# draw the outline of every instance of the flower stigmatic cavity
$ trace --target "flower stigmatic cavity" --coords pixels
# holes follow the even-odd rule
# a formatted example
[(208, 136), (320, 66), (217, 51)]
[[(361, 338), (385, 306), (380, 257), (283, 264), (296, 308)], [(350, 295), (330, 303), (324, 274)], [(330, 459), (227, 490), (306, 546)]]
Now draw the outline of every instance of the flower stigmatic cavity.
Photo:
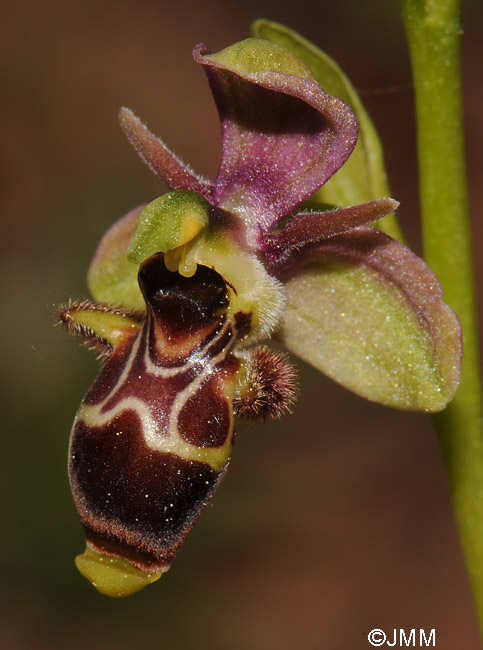
[(158, 579), (165, 572), (227, 470), (233, 444), (235, 417), (268, 418), (290, 411), (295, 395), (295, 374), (285, 356), (260, 344), (275, 332), (287, 347), (344, 385), (370, 399), (403, 408), (433, 411), (443, 408), (456, 389), (459, 375), (460, 331), (456, 317), (442, 301), (439, 283), (424, 263), (400, 243), (367, 224), (396, 210), (396, 201), (375, 196), (356, 206), (323, 206), (312, 198), (345, 163), (357, 143), (358, 125), (354, 112), (343, 100), (326, 94), (310, 68), (286, 48), (268, 39), (251, 38), (213, 55), (205, 45), (196, 46), (193, 56), (207, 74), (220, 116), (223, 146), (219, 172), (212, 182), (193, 174), (128, 108), (120, 111), (121, 126), (140, 156), (168, 187), (169, 192), (130, 212), (113, 226), (101, 240), (88, 273), (88, 284), (94, 300), (71, 301), (59, 308), (60, 322), (83, 339), (102, 359), (101, 372), (83, 399), (73, 426), (69, 454), (69, 471), (73, 495), (87, 539), (87, 550), (75, 560), (79, 569), (103, 594), (125, 596)]

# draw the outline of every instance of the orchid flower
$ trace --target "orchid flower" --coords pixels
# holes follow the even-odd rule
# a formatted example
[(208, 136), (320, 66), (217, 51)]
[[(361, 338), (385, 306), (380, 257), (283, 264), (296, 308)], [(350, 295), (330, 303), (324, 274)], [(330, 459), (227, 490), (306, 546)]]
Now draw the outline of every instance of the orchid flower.
[(126, 595), (161, 577), (225, 473), (231, 453), (235, 416), (258, 418), (276, 417), (291, 409), (296, 392), (294, 371), (285, 356), (259, 344), (274, 335), (291, 351), (354, 392), (376, 402), (405, 409), (436, 411), (443, 409), (458, 387), (462, 337), (456, 316), (442, 300), (442, 289), (432, 271), (404, 245), (369, 224), (394, 212), (398, 205), (392, 198), (373, 199), (355, 206), (329, 206), (309, 201), (349, 159), (358, 139), (358, 120), (345, 101), (327, 94), (304, 63), (281, 45), (253, 37), (214, 54), (203, 44), (194, 49), (194, 58), (206, 71), (220, 117), (223, 149), (218, 174), (212, 182), (195, 174), (127, 108), (120, 109), (121, 126), (141, 158), (166, 185), (170, 191), (125, 215), (102, 238), (87, 276), (94, 301), (73, 301), (59, 309), (60, 321), (101, 354), (102, 370), (79, 408), (71, 437), (69, 469), (73, 494), (87, 538), (87, 551), (76, 559), (78, 568), (100, 591), (115, 596)]

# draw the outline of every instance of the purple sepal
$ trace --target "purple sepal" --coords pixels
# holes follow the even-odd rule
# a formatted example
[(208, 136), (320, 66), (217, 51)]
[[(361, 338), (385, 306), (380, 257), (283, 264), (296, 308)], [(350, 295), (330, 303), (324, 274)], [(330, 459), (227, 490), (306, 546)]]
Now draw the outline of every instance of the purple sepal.
[(400, 204), (391, 198), (385, 198), (358, 205), (322, 212), (305, 212), (296, 214), (284, 228), (261, 236), (260, 241), (260, 248), (265, 254), (267, 262), (271, 267), (277, 268), (284, 265), (291, 258), (300, 254), (305, 247), (319, 243), (353, 229), (379, 219), (395, 211)]
[(194, 59), (204, 66), (219, 111), (222, 133), (222, 158), (210, 200), (213, 204), (235, 211), (239, 210), (248, 225), (256, 225), (263, 231), (267, 231), (311, 196), (342, 166), (354, 148), (357, 139), (358, 127), (356, 119), (350, 108), (340, 99), (329, 96), (316, 82), (306, 78), (274, 71), (250, 73), (232, 70), (209, 57), (210, 49), (201, 43), (193, 51)]
[(170, 151), (162, 141), (151, 133), (147, 127), (138, 119), (130, 109), (124, 107), (120, 109), (119, 116), (121, 127), (132, 145), (139, 155), (155, 174), (157, 174), (170, 190), (190, 190), (208, 198), (211, 190), (211, 183), (196, 175)]

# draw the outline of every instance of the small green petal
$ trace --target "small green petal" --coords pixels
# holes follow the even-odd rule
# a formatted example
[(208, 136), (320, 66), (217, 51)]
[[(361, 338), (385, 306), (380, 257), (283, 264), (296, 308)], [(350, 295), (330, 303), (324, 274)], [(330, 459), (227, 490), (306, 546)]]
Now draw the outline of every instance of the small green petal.
[[(314, 196), (315, 200), (339, 206), (355, 205), (391, 195), (387, 180), (380, 139), (369, 116), (350, 81), (336, 63), (328, 55), (294, 31), (280, 24), (261, 19), (253, 23), (252, 30), (255, 36), (277, 43), (291, 51), (306, 64), (319, 84), (331, 95), (340, 97), (352, 108), (359, 122), (359, 137), (357, 145), (349, 159), (343, 166)], [(401, 240), (402, 236), (395, 217), (392, 215), (377, 223), (378, 228), (395, 238)]]
[(133, 310), (145, 310), (145, 304), (137, 282), (138, 265), (128, 260), (126, 256), (126, 250), (140, 214), (144, 205), (131, 211), (111, 227), (103, 237), (99, 244), (88, 272), (88, 284), (90, 292), (97, 302), (115, 305), (122, 305), (126, 308)]
[(127, 251), (127, 256), (130, 261), (139, 264), (155, 253), (171, 251), (185, 245), (194, 239), (208, 224), (210, 206), (204, 198), (194, 192), (180, 190), (167, 193), (148, 204), (144, 209), (141, 214)]

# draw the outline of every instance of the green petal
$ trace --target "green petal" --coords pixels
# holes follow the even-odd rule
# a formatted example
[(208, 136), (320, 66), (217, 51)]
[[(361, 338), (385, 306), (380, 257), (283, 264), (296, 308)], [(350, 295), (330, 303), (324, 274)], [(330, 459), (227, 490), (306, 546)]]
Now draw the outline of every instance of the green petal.
[(137, 277), (139, 265), (128, 260), (126, 253), (131, 237), (144, 206), (140, 206), (130, 212), (114, 224), (101, 239), (88, 272), (88, 284), (90, 292), (96, 301), (114, 305), (122, 305), (129, 309), (145, 311), (145, 303), (138, 285)]
[[(294, 31), (280, 24), (261, 19), (253, 23), (252, 30), (255, 36), (269, 40), (283, 46), (292, 52), (308, 66), (317, 81), (329, 95), (340, 97), (353, 109), (359, 123), (359, 137), (358, 142), (350, 158), (343, 166), (314, 196), (315, 200), (338, 206), (344, 206), (364, 203), (391, 195), (387, 179), (380, 140), (370, 118), (351, 83), (336, 63), (328, 55)], [(402, 237), (395, 215), (390, 215), (377, 224), (378, 228), (400, 241)]]
[(458, 384), (461, 355), (461, 332), (457, 317), (443, 301), (441, 287), (428, 267), (404, 246), (372, 228), (361, 228), (356, 231), (335, 237), (322, 245), (284, 278), (287, 295), (287, 314), (281, 336), (286, 347), (347, 388), (370, 400), (401, 409), (435, 412), (442, 410), (455, 393)]

